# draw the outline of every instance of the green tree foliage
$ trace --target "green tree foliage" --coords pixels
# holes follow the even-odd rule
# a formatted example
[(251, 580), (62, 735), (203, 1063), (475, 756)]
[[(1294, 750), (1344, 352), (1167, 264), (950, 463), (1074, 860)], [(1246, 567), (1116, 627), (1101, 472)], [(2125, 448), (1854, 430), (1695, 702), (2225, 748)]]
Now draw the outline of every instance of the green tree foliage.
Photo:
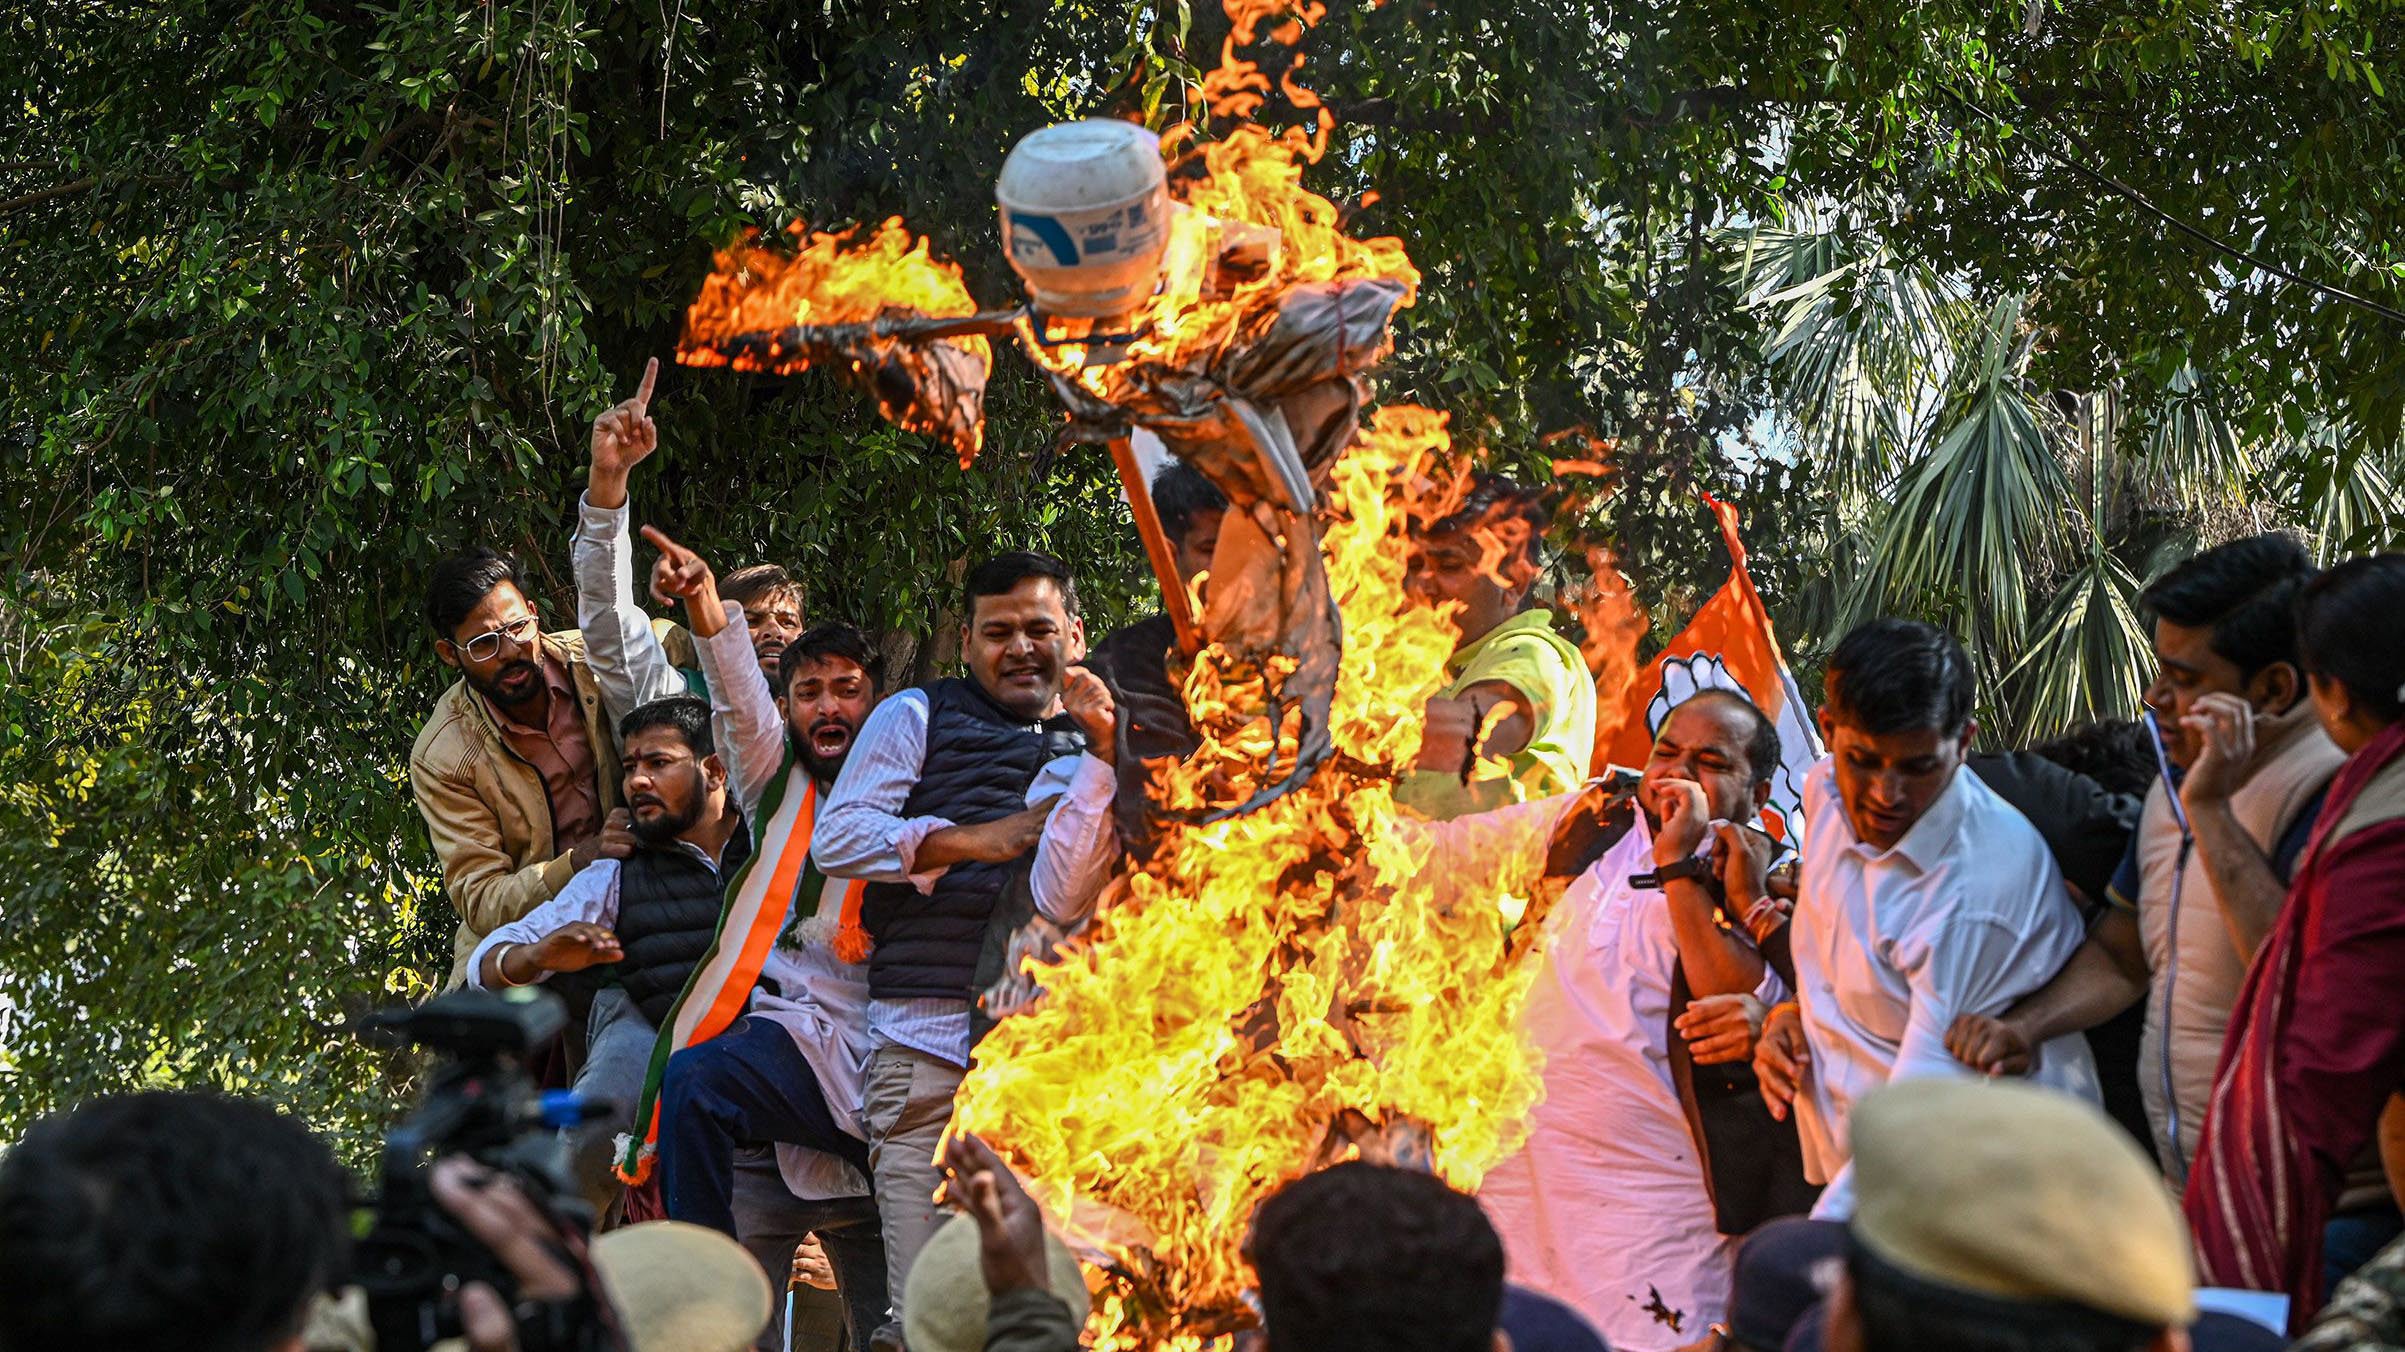
[[(346, 1011), (424, 989), (450, 921), (401, 774), (409, 739), (444, 680), (415, 611), (429, 564), (469, 541), (509, 547), (534, 565), (553, 621), (571, 613), (564, 566), (587, 421), (667, 348), (712, 251), (746, 227), (837, 226), (904, 212), (993, 304), (1010, 294), (989, 208), (991, 178), (1018, 135), (1066, 115), (1193, 116), (1187, 80), (1216, 59), (1226, 20), (1181, 4), (942, 0), (911, 6), (371, 0), (29, 0), (0, 17), (0, 68), (16, 75), (0, 130), (0, 662), (0, 1132), (65, 1100), (130, 1083), (203, 1081), (263, 1088), (356, 1135), (389, 1109), (386, 1063), (341, 1041)], [(2037, 498), (1996, 496), (1936, 468), (1982, 386), (2112, 397), (2122, 445), (2151, 445), (2189, 411), (2250, 466), (2234, 484), (2281, 477), (2330, 538), (2372, 539), (2402, 514), (2392, 496), (2345, 491), (2372, 462), (2397, 483), (2399, 326), (2189, 242), (2068, 162), (2075, 159), (2277, 265), (2395, 304), (2400, 165), (2385, 59), (2405, 36), (2385, 8), (2078, 5), (1674, 0), (1525, 6), (1397, 0), (1330, 11), (1300, 75), (1341, 117), (1314, 183), (1367, 231), (1403, 235), (1428, 277), (1383, 388), (1454, 412), (1462, 439), (1493, 459), (1533, 467), (1541, 434), (1581, 425), (1617, 442), (1623, 484), (1600, 518), (1667, 629), (1726, 568), (1689, 493), (1710, 486), (1746, 506), (1757, 575), (1807, 658), (1876, 558), (1878, 518), (1837, 510), (1913, 493), (2040, 527), (2104, 485), (2137, 504), (2182, 473), (2092, 475), (2058, 454)], [(1146, 603), (1144, 576), (1101, 458), (1053, 447), (1056, 413), (1022, 363), (1001, 361), (985, 458), (967, 473), (821, 375), (782, 380), (668, 370), (656, 405), (665, 447), (636, 481), (637, 512), (726, 564), (778, 558), (809, 578), (814, 613), (922, 637), (938, 628), (957, 562), (1005, 540), (1049, 545), (1089, 575), (1099, 629)], [(1797, 409), (1790, 320), (1749, 279), (1753, 234), (1839, 206), (1851, 258), (1875, 248), (1944, 291), (1946, 350), (1864, 352), (1903, 389), (1905, 360), (1937, 372), (1924, 403)], [(1894, 296), (1858, 267), (1824, 289), (1818, 325), (1843, 336)], [(2030, 633), (2089, 622), (2043, 587), (2021, 605)], [(1986, 539), (1923, 546), (1994, 570), (2010, 550)], [(1897, 599), (1923, 610), (1988, 604), (1930, 584)], [(1828, 417), (1869, 429), (1868, 453), (1834, 457)], [(2103, 576), (2120, 597), (2145, 567), (2115, 547)]]

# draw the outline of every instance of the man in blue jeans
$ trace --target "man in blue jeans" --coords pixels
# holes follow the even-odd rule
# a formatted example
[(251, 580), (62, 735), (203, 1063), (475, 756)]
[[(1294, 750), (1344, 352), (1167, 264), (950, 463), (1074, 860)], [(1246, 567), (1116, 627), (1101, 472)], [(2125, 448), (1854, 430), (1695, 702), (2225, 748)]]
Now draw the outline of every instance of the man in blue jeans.
[[(737, 1235), (782, 1284), (797, 1238), (817, 1233), (837, 1276), (855, 1349), (863, 1346), (890, 1306), (875, 1208), (868, 1198), (861, 1079), (869, 1051), (859, 917), (861, 886), (827, 879), (810, 858), (811, 825), (881, 687), (882, 658), (855, 629), (833, 624), (802, 633), (780, 656), (775, 690), (755, 660), (740, 609), (722, 602), (707, 564), (654, 530), (645, 532), (663, 551), (652, 589), (682, 599), (713, 702), (713, 720), (731, 791), (758, 841), (752, 865), (730, 886), (712, 947), (665, 1021), (655, 1060), (659, 1178), (668, 1215)], [(761, 1147), (773, 1147), (775, 1168), (766, 1167)]]

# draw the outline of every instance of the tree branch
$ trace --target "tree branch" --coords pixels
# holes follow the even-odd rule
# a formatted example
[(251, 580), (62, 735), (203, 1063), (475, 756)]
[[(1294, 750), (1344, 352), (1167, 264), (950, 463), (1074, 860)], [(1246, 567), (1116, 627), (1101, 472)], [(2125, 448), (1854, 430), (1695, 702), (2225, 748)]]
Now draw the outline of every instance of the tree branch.
[(49, 200), (90, 190), (98, 184), (97, 176), (88, 175), (82, 178), (5, 199), (0, 199), (0, 215)]

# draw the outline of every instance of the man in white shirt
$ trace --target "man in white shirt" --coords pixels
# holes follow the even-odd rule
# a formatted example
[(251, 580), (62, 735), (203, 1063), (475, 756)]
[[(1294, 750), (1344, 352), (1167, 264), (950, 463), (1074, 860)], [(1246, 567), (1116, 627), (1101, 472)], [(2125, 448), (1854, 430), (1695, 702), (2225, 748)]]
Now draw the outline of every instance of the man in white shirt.
[[(941, 1218), (931, 1201), (941, 1176), (933, 1161), (971, 1055), (973, 984), (991, 934), (1016, 927), (1006, 897), (1031, 897), (1032, 909), (1066, 930), (1081, 920), (1105, 881), (1116, 843), (1111, 822), (1115, 709), (1102, 679), (1073, 665), (1086, 655), (1074, 584), (1065, 565), (1045, 555), (1012, 552), (970, 571), (962, 652), (969, 675), (902, 692), (880, 705), (865, 725), (813, 835), (812, 854), (830, 876), (868, 882), (861, 914), (870, 939), (868, 1024), (873, 1048), (864, 1091), (875, 1190), (896, 1308), (910, 1264)], [(898, 1319), (875, 1339), (880, 1345), (899, 1340)]]
[[(2084, 928), (2050, 852), (2034, 827), (1962, 765), (1976, 732), (1969, 660), (1953, 636), (1917, 620), (1882, 619), (1859, 626), (1841, 641), (1829, 661), (1821, 723), (1831, 754), (1811, 772), (1805, 788), (1805, 847), (1791, 936), (1798, 1004), (1774, 1011), (1756, 1048), (1756, 1069), (1774, 1114), (1796, 1111), (1809, 1176), (1828, 1185), (1815, 1215), (1842, 1220), (1852, 1208), (1846, 1126), (1854, 1105), (1883, 1083), (1915, 1077), (1971, 1075), (1945, 1048), (1946, 1033), (1959, 1014), (1998, 1014), (2046, 983), (2080, 945)], [(2074, 1033), (2043, 1045), (2033, 1079), (2096, 1100), (2095, 1072), (2084, 1038)]]
[(590, 474), (572, 552), (581, 624), (604, 703), (616, 708), (683, 693), (696, 663), (713, 701), (710, 720), (732, 807), (740, 813), (753, 848), (747, 869), (729, 869), (708, 913), (712, 925), (688, 979), (657, 1018), (644, 1020), (628, 1101), (640, 1098), (620, 1165), (622, 1176), (641, 1179), (657, 1164), (661, 1202), (671, 1216), (733, 1233), (782, 1287), (803, 1234), (817, 1234), (859, 1345), (886, 1316), (885, 1265), (865, 1172), (842, 1157), (862, 1147), (861, 1078), (867, 1055), (865, 968), (841, 955), (845, 919), (856, 929), (859, 888), (830, 881), (807, 860), (812, 821), (881, 690), (882, 658), (860, 633), (842, 624), (800, 632), (800, 589), (771, 564), (746, 568), (722, 582), (700, 559), (653, 530), (662, 554), (651, 587), (661, 601), (684, 600), (698, 651), (679, 660), (668, 645), (689, 635), (646, 614), (636, 599), (627, 479), (659, 440), (648, 406), (656, 362), (635, 395), (594, 420)]
[[(1625, 1352), (1671, 1352), (1723, 1317), (1735, 1241), (1721, 1235), (1671, 1064), (1673, 985), (1682, 970), (1697, 997), (1751, 995), (1775, 1004), (1784, 987), (1742, 935), (1716, 925), (1710, 883), (1719, 880), (1740, 915), (1761, 900), (1770, 840), (1739, 825), (1758, 817), (1781, 759), (1777, 729), (1737, 691), (1706, 689), (1672, 710), (1662, 723), (1629, 812), (1624, 790), (1619, 799), (1624, 832), (1571, 882), (1545, 920), (1545, 955), (1522, 1014), (1523, 1026), (1544, 1057), (1546, 1090), (1522, 1148), (1488, 1173), (1479, 1194), (1506, 1243), (1512, 1281), (1567, 1302)], [(1587, 813), (1601, 780), (1569, 811)], [(1588, 828), (1565, 818), (1554, 839)], [(1598, 826), (1617, 830), (1607, 799)]]

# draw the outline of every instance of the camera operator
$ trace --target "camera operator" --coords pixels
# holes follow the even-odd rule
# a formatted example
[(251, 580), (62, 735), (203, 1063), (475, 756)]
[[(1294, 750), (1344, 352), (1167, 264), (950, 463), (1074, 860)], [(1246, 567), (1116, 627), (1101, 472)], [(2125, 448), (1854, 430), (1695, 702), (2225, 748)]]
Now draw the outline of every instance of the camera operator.
[[(37, 1123), (0, 1160), (0, 1352), (292, 1352), (374, 1348), (361, 1317), (327, 1299), (349, 1268), (349, 1180), (326, 1147), (295, 1119), (263, 1104), (208, 1093), (152, 1092), (96, 1100)], [(593, 1260), (619, 1309), (630, 1352), (730, 1352), (745, 1345), (768, 1316), (767, 1287), (741, 1249), (694, 1226), (634, 1226), (594, 1245)], [(582, 1241), (562, 1234), (514, 1180), (467, 1157), (448, 1157), (432, 1166), (433, 1200), (513, 1278), (520, 1302), (563, 1302), (581, 1293)], [(465, 1352), (520, 1352), (514, 1313), (490, 1286), (470, 1282), (456, 1298)]]

